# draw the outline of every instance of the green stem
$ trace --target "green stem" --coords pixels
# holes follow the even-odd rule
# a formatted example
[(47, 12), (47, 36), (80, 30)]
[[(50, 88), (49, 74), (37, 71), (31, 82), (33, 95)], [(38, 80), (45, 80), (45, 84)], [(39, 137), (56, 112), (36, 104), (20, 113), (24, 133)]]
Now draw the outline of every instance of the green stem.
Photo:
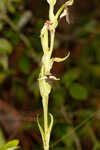
[(58, 19), (59, 16), (63, 10), (66, 6), (66, 4), (63, 4), (57, 12), (55, 16), (55, 19)]
[(52, 23), (54, 19), (54, 12), (53, 14), (54, 10), (54, 6), (52, 5), (48, 5), (50, 6), (49, 9), (49, 18)]
[(44, 126), (45, 136), (48, 130), (48, 97), (44, 97), (43, 100), (43, 104), (44, 118)]
[(52, 31), (50, 34), (51, 36), (50, 49), (50, 57), (52, 55), (54, 44), (55, 32), (56, 31)]
[(48, 95), (46, 98), (45, 96), (43, 100), (43, 104), (44, 118), (44, 131), (45, 137), (44, 150), (49, 150), (49, 146), (48, 135)]

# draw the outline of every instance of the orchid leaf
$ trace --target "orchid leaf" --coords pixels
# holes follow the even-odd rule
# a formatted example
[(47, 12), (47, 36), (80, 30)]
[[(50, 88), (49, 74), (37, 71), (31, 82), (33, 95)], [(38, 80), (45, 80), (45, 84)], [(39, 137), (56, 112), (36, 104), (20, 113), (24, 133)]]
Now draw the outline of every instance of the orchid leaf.
[(38, 119), (37, 117), (37, 121), (40, 132), (42, 137), (43, 143), (45, 143), (45, 135), (43, 129), (40, 124)]
[(52, 129), (54, 118), (53, 120), (53, 115), (50, 113), (49, 113), (51, 120), (48, 130), (49, 130), (49, 132), (50, 134)]

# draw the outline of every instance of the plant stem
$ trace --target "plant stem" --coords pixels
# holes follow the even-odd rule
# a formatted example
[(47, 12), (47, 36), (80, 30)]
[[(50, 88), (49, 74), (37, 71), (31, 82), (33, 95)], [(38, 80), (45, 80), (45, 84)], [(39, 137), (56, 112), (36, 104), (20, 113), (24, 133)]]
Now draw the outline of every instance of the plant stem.
[(50, 55), (52, 55), (54, 44), (55, 32), (56, 31), (53, 31), (50, 33), (51, 37), (50, 50)]
[(45, 97), (45, 99), (43, 99), (43, 104), (44, 116), (44, 129), (46, 135), (48, 128), (48, 97)]
[(43, 104), (44, 118), (44, 127), (45, 141), (44, 150), (48, 150), (49, 148), (49, 141), (46, 139), (48, 139), (47, 135), (48, 137), (48, 97), (44, 97), (46, 98), (43, 100)]

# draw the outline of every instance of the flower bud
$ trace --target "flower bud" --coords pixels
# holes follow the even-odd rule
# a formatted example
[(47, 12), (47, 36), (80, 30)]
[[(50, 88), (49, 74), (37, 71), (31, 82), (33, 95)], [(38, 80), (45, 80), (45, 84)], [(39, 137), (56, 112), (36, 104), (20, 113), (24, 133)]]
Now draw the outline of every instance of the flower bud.
[(66, 21), (69, 25), (70, 24), (69, 15), (69, 10), (67, 6), (63, 11), (60, 16), (60, 19), (64, 17), (66, 17)]
[(65, 3), (67, 7), (68, 6), (71, 6), (73, 4), (74, 0), (70, 0)]

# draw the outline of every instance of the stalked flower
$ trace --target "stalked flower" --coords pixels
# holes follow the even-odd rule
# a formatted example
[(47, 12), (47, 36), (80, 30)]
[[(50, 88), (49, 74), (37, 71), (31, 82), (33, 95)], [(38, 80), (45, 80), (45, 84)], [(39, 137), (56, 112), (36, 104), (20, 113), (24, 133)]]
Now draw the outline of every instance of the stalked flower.
[(64, 17), (66, 17), (66, 21), (69, 25), (70, 24), (69, 15), (69, 8), (67, 6), (63, 11), (60, 16), (60, 19)]
[(70, 0), (66, 2), (65, 5), (67, 6), (71, 6), (73, 4), (74, 0)]

